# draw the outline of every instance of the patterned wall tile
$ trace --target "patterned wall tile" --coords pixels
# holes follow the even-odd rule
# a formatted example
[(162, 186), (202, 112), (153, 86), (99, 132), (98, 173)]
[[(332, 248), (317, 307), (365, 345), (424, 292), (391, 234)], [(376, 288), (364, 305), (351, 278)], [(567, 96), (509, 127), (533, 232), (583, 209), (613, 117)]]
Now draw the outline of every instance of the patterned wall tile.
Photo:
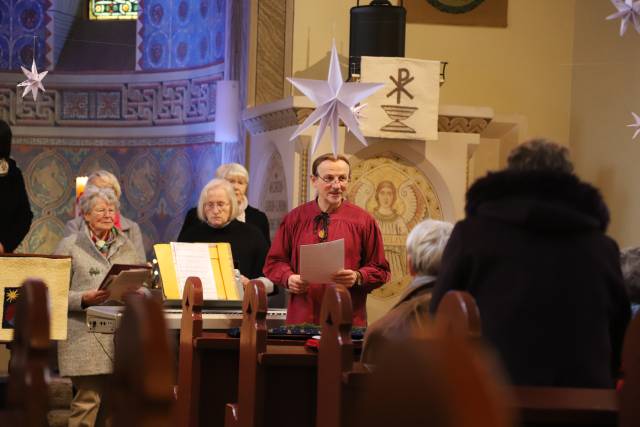
[(221, 63), (224, 59), (225, 31), (225, 16), (226, 0), (144, 0), (141, 5), (142, 12), (138, 22), (138, 55), (137, 68), (141, 70), (161, 70), (197, 67), (210, 64)]
[(30, 67), (33, 58), (35, 46), (36, 60), (39, 69), (43, 69), (51, 65), (51, 51), (50, 44), (54, 41), (50, 29), (52, 21), (50, 16), (51, 0), (0, 0), (0, 69), (20, 70), (20, 66)]

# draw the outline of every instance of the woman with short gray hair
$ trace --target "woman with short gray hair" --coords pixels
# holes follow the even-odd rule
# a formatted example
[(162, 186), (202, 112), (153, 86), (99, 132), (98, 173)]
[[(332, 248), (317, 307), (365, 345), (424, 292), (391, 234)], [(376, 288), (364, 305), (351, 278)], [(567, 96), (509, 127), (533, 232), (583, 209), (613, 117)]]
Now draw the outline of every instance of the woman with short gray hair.
[[(99, 170), (92, 173), (88, 178), (87, 183), (87, 187), (95, 187), (109, 189), (113, 191), (118, 202), (118, 210), (114, 218), (114, 225), (128, 237), (133, 243), (141, 256), (146, 258), (146, 253), (143, 242), (141, 231), (139, 225), (134, 221), (122, 215), (120, 209), (121, 187), (115, 175), (109, 171), (103, 170)], [(80, 229), (84, 221), (82, 215), (78, 215), (77, 217), (69, 221), (65, 224), (64, 237), (77, 233)]]
[[(243, 284), (252, 279), (260, 278), (268, 248), (268, 244), (258, 229), (250, 224), (241, 222), (236, 219), (238, 212), (238, 205), (232, 185), (224, 179), (216, 178), (207, 183), (200, 193), (197, 209), (199, 221), (180, 235), (178, 241), (185, 242), (193, 242), (214, 243), (225, 242), (230, 243), (235, 267), (240, 271)], [(268, 291), (273, 291), (273, 283), (267, 291)]]
[(72, 272), (68, 298), (68, 308), (67, 339), (59, 342), (58, 351), (60, 374), (71, 378), (77, 392), (71, 403), (71, 413), (68, 426), (93, 425), (101, 426), (107, 423), (108, 416), (105, 399), (108, 395), (106, 391), (112, 370), (113, 350), (113, 336), (91, 333), (87, 331), (85, 310), (89, 307), (105, 302), (109, 297), (109, 291), (98, 289), (113, 264), (142, 264), (145, 260), (128, 237), (116, 227), (114, 221), (119, 205), (118, 199), (113, 189), (87, 186), (79, 201), (83, 220), (79, 231), (63, 239), (56, 250), (55, 254), (71, 256)]
[(439, 272), (441, 259), (453, 227), (451, 223), (431, 219), (427, 219), (417, 224), (408, 235), (406, 243), (407, 253), (407, 260), (409, 271), (413, 278), (389, 312), (368, 327), (366, 334), (362, 354), (362, 361), (369, 364), (376, 364), (382, 347), (390, 345), (395, 341), (408, 338), (411, 331), (416, 327), (420, 328), (425, 326), (424, 321), (429, 317), (428, 310), (431, 297), (431, 291), (436, 281), (436, 277)]
[[(224, 179), (232, 185), (238, 205), (238, 211), (234, 218), (241, 222), (251, 224), (258, 228), (262, 233), (269, 246), (270, 244), (270, 231), (268, 219), (264, 212), (249, 205), (248, 200), (246, 195), (249, 181), (249, 174), (246, 168), (242, 165), (238, 163), (226, 163), (219, 166), (216, 171), (216, 177)], [(193, 208), (188, 211), (178, 239), (180, 240), (184, 232), (194, 225), (198, 224), (197, 208)]]

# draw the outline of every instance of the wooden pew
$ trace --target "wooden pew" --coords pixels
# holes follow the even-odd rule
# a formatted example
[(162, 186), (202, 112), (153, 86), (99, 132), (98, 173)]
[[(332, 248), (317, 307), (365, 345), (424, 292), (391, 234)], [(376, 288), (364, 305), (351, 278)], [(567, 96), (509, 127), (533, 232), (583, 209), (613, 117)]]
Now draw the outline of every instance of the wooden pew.
[(174, 425), (173, 364), (172, 350), (170, 346), (162, 308), (158, 302), (152, 299), (139, 296), (130, 296), (127, 301), (121, 324), (115, 335), (115, 356), (112, 394), (113, 410), (113, 425), (125, 427), (169, 427)]
[(622, 356), (622, 365), (624, 382), (619, 393), (619, 427), (636, 427), (640, 425), (640, 320), (640, 316), (636, 316), (630, 323), (625, 334)]
[[(200, 426), (223, 426), (225, 422), (225, 404), (238, 401), (239, 358), (240, 354), (240, 339), (229, 337), (226, 333), (204, 331), (202, 325), (202, 308), (203, 302), (201, 281), (196, 278), (188, 278), (183, 294), (182, 318), (181, 322), (177, 394), (177, 425), (193, 427)], [(269, 339), (268, 344), (274, 346), (281, 345), (302, 347), (304, 343)]]
[[(353, 398), (359, 389), (355, 384), (362, 384), (356, 378), (357, 374), (353, 373), (350, 377), (344, 377), (353, 372), (353, 344), (351, 336), (352, 318), (352, 303), (349, 291), (344, 287), (339, 285), (326, 288), (321, 310), (321, 326), (322, 330), (318, 358), (317, 418), (316, 427), (332, 427), (353, 425), (351, 419), (345, 419), (354, 413), (349, 409), (354, 402)], [(363, 368), (359, 372), (367, 373)]]
[(224, 333), (203, 331), (202, 322), (203, 290), (199, 278), (191, 277), (186, 280), (183, 296), (180, 338), (177, 396), (177, 425), (187, 427), (206, 426), (224, 426), (225, 403), (237, 400), (239, 339), (229, 337)]
[[(616, 390), (610, 389), (566, 388), (554, 387), (526, 386), (513, 386), (511, 390), (515, 407), (519, 412), (523, 422), (527, 424), (546, 425), (616, 425), (618, 409)], [(471, 338), (479, 338), (481, 334), (480, 314), (474, 299), (470, 294), (460, 291), (450, 291), (445, 296), (438, 307), (435, 317), (436, 329), (437, 333), (466, 335)]]
[(496, 379), (492, 356), (462, 337), (453, 336), (434, 339), (416, 337), (396, 344), (381, 351), (380, 361), (370, 376), (368, 384), (352, 410), (358, 415), (353, 418), (354, 427), (413, 426), (446, 427), (511, 427), (515, 425), (507, 390), (503, 384)]
[(0, 425), (11, 425), (31, 427), (47, 427), (49, 365), (50, 329), (48, 300), (46, 284), (38, 280), (27, 280), (19, 290), (20, 294), (16, 307), (14, 336), (11, 347), (11, 357), (9, 369), (9, 378), (7, 402), (7, 410), (0, 413)]
[(231, 403), (226, 406), (225, 427), (260, 427), (264, 426), (297, 427), (313, 426), (315, 418), (317, 359), (317, 354), (300, 345), (281, 343), (267, 345), (266, 321), (267, 301), (263, 284), (259, 281), (250, 281), (246, 288), (243, 306), (244, 316), (241, 330), (240, 347), (240, 359), (237, 403)]
[[(406, 408), (407, 401), (416, 402), (410, 409), (422, 414), (410, 415), (407, 421), (425, 416), (430, 425), (437, 425), (440, 408), (425, 400), (424, 396), (438, 396), (437, 400), (442, 400), (442, 392), (433, 388), (433, 383), (428, 381), (421, 385), (408, 380), (417, 376), (395, 369), (399, 366), (407, 367), (405, 357), (397, 356), (407, 350), (410, 358), (413, 353), (412, 346), (421, 347), (421, 343), (432, 342), (438, 337), (444, 336), (457, 343), (448, 342), (444, 350), (427, 347), (420, 350), (420, 356), (411, 360), (424, 360), (410, 369), (415, 369), (418, 378), (421, 372), (428, 376), (444, 375), (442, 371), (449, 368), (438, 368), (445, 362), (440, 358), (442, 352), (460, 352), (459, 347), (465, 345), (471, 330), (479, 336), (479, 316), (472, 298), (467, 295), (453, 295), (443, 298), (444, 306), (450, 307), (426, 333), (417, 329), (410, 345), (400, 343), (387, 350), (388, 355), (387, 366), (383, 368), (382, 378), (378, 378), (359, 362), (353, 363), (353, 344), (351, 338), (351, 302), (349, 292), (342, 286), (327, 288), (324, 298), (321, 317), (322, 321), (322, 335), (318, 359), (317, 427), (347, 427), (371, 425), (388, 425), (390, 415), (376, 412), (381, 406), (390, 407), (396, 405)], [(492, 378), (486, 365), (491, 357), (481, 352), (465, 350), (461, 353), (466, 359), (457, 353), (453, 355), (446, 353), (444, 360), (458, 360), (468, 371), (468, 379), (461, 375), (446, 378), (443, 382), (459, 381), (464, 390), (453, 387), (453, 395), (440, 404), (452, 405), (466, 399), (475, 411), (462, 419), (458, 416), (456, 423), (450, 425), (510, 426), (513, 418), (507, 406), (508, 396)], [(408, 381), (407, 387), (413, 387), (413, 391), (406, 395), (404, 390), (397, 394), (394, 388), (402, 386), (387, 381), (384, 369), (392, 369), (390, 375), (399, 375)], [(477, 410), (479, 401), (485, 407), (484, 411)], [(439, 365), (430, 365), (426, 361), (432, 359)], [(425, 414), (424, 410), (431, 410), (434, 415)], [(405, 425), (398, 418), (397, 425)], [(371, 417), (363, 412), (376, 414)], [(474, 386), (467, 392), (469, 384)], [(428, 359), (419, 358), (426, 354)]]

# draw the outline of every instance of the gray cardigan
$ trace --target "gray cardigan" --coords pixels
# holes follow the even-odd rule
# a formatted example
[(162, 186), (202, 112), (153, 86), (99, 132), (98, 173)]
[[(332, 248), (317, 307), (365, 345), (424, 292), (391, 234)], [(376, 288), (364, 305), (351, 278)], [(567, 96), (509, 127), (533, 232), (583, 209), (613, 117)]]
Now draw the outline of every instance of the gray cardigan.
[(144, 263), (144, 259), (124, 233), (119, 233), (107, 256), (101, 255), (90, 238), (87, 227), (82, 223), (80, 231), (63, 239), (56, 249), (55, 254), (72, 256), (72, 268), (68, 309), (68, 333), (67, 340), (59, 342), (58, 351), (60, 374), (64, 376), (78, 376), (104, 374), (112, 372), (113, 348), (113, 335), (88, 332), (86, 325), (86, 312), (81, 306), (82, 294), (87, 291), (97, 289), (109, 270), (112, 264), (137, 264)]
[[(121, 215), (120, 216), (120, 220), (121, 230), (131, 241), (142, 258), (146, 260), (146, 253), (143, 242), (141, 231), (139, 226), (136, 222)], [(78, 216), (73, 219), (68, 221), (65, 225), (64, 233), (64, 237), (70, 236), (80, 231), (81, 227), (85, 222), (81, 216)]]

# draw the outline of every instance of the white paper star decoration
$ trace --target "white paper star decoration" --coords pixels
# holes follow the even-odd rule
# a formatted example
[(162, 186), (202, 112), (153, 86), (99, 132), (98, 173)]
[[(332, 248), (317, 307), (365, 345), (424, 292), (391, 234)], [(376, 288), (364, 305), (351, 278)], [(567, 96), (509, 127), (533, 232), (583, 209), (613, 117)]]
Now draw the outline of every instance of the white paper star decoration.
[(640, 1), (628, 0), (611, 0), (612, 4), (617, 8), (617, 12), (606, 17), (606, 19), (609, 20), (621, 18), (620, 31), (620, 36), (624, 35), (628, 27), (629, 21), (632, 21), (637, 32), (640, 33)]
[(342, 76), (338, 56), (334, 41), (332, 48), (327, 81), (295, 78), (287, 78), (291, 83), (312, 101), (316, 104), (316, 108), (309, 116), (296, 130), (289, 140), (293, 140), (311, 126), (320, 121), (318, 128), (314, 136), (311, 153), (315, 152), (318, 144), (327, 127), (331, 127), (332, 144), (333, 154), (337, 154), (339, 119), (343, 122), (349, 131), (366, 146), (367, 142), (360, 130), (356, 115), (359, 110), (354, 114), (353, 108), (360, 102), (384, 86), (380, 83), (344, 83)]
[(640, 134), (640, 116), (638, 116), (635, 112), (631, 112), (632, 116), (634, 117), (635, 123), (633, 123), (626, 126), (629, 127), (634, 127), (637, 129), (636, 130), (632, 138), (633, 139), (635, 139), (638, 134)]
[(33, 97), (33, 101), (37, 101), (38, 90), (45, 92), (45, 88), (42, 84), (42, 81), (49, 71), (45, 71), (39, 74), (36, 66), (35, 59), (34, 59), (32, 64), (31, 71), (30, 71), (23, 67), (20, 67), (28, 79), (16, 85), (19, 87), (23, 87), (25, 88), (21, 96), (24, 97), (31, 92)]

